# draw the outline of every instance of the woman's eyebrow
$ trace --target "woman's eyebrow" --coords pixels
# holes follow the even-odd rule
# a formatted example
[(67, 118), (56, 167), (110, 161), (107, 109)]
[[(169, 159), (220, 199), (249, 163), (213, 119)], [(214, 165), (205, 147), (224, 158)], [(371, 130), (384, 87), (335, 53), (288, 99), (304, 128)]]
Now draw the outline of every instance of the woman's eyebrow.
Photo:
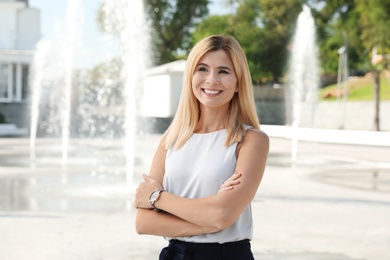
[[(232, 69), (230, 67), (226, 66), (219, 66), (216, 68), (220, 69), (224, 69), (232, 71)], [(201, 63), (197, 64), (197, 68), (199, 66), (205, 66), (209, 67), (209, 65), (205, 63)]]
[(206, 64), (204, 63), (201, 63), (197, 64), (197, 68), (199, 66), (205, 66), (210, 67)]
[(218, 66), (219, 69), (222, 69), (231, 70), (229, 71), (233, 70), (229, 67), (225, 66)]

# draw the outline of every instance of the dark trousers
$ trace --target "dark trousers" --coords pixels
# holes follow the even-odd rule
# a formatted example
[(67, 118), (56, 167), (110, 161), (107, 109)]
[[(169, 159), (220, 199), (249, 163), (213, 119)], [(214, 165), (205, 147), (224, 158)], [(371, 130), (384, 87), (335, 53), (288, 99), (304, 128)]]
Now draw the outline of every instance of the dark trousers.
[(245, 240), (234, 242), (230, 242), (221, 244), (217, 243), (195, 243), (185, 242), (177, 240), (170, 240), (168, 247), (163, 248), (159, 256), (159, 260), (223, 260), (255, 260), (251, 250), (250, 240)]

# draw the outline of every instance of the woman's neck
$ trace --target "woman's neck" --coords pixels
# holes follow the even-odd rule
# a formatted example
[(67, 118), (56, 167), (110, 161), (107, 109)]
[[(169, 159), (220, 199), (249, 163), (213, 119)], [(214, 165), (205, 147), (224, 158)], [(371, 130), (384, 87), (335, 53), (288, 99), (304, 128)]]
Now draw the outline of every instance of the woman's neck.
[(220, 109), (203, 109), (202, 108), (200, 117), (195, 128), (195, 133), (205, 133), (214, 132), (226, 128), (226, 124), (228, 115), (227, 111), (224, 111)]

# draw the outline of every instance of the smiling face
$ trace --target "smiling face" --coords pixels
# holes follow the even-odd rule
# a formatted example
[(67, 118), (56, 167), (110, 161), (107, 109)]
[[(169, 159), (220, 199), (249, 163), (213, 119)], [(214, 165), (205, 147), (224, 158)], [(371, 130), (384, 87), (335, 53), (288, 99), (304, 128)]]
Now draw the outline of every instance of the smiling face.
[(199, 60), (192, 78), (192, 88), (193, 92), (201, 106), (211, 107), (214, 108), (223, 107), (227, 108), (231, 99), (238, 90), (237, 85), (237, 79), (234, 67), (229, 57), (224, 50), (209, 51)]

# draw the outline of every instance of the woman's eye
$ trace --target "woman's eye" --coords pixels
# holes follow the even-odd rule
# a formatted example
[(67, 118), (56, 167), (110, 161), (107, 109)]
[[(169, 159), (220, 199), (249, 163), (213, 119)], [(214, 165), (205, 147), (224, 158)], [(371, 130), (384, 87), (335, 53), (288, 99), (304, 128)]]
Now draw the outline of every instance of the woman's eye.
[(225, 74), (229, 74), (229, 72), (225, 70), (222, 70), (218, 73)]
[(208, 70), (204, 67), (200, 67), (199, 70), (199, 71), (206, 72)]

